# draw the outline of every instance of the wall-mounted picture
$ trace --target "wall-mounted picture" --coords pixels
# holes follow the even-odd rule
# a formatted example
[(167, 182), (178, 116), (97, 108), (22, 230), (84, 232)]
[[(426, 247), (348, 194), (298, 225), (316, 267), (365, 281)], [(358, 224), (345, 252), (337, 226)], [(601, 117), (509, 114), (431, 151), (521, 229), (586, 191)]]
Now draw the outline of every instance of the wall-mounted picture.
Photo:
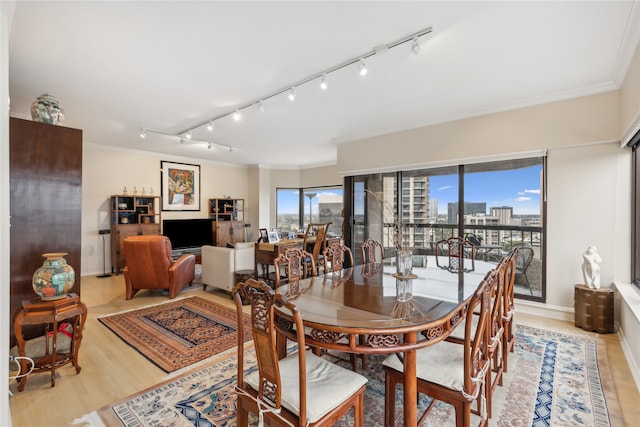
[(271, 243), (276, 243), (280, 241), (280, 239), (279, 235), (277, 231), (272, 231), (268, 233), (268, 242)]
[(200, 211), (200, 166), (188, 164), (165, 161), (161, 161), (161, 185), (162, 207), (162, 211)]

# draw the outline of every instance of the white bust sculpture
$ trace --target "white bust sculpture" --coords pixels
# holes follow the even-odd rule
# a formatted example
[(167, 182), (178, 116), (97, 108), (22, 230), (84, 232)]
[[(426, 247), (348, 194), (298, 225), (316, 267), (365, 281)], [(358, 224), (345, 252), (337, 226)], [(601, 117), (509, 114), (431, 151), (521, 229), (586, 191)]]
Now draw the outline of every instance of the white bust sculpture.
[(597, 248), (594, 246), (589, 246), (583, 255), (583, 259), (582, 270), (585, 282), (588, 287), (594, 289), (600, 289), (600, 268), (599, 263), (603, 261), (597, 252)]

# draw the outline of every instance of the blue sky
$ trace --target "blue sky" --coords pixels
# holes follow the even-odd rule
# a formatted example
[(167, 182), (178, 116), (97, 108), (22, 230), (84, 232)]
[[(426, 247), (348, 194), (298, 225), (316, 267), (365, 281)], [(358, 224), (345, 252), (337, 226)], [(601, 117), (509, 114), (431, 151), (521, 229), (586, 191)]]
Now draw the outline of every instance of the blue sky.
[[(540, 190), (541, 164), (525, 168), (512, 170), (472, 173), (466, 174), (465, 189), (465, 202), (485, 202), (487, 206), (487, 214), (490, 207), (503, 206), (509, 206), (513, 207), (515, 215), (540, 215)], [(457, 201), (458, 193), (457, 175), (430, 176), (430, 198), (438, 198), (438, 210), (440, 214), (447, 214), (447, 203)], [(298, 190), (278, 190), (278, 208), (281, 213), (298, 213)], [(327, 194), (337, 194), (342, 195), (342, 189), (338, 190), (320, 190), (316, 191), (318, 195)], [(312, 200), (312, 211), (317, 214), (318, 204), (318, 196)], [(308, 212), (309, 201), (305, 197), (305, 211)]]
[[(515, 215), (540, 215), (540, 177), (541, 165), (514, 170), (471, 173), (466, 175), (465, 184), (465, 202), (487, 202), (487, 212), (490, 207), (503, 206), (509, 206), (513, 207)], [(440, 214), (447, 212), (447, 203), (457, 201), (458, 192), (457, 175), (447, 175), (445, 176), (434, 176), (430, 178), (430, 198), (438, 198), (438, 210)]]

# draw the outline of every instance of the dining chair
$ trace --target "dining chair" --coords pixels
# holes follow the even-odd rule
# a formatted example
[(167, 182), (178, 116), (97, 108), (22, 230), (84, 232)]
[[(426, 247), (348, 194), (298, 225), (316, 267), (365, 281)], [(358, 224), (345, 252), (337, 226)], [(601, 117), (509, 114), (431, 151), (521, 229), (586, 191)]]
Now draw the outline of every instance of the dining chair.
[(352, 252), (350, 248), (342, 244), (326, 246), (323, 252), (323, 261), (324, 273), (326, 274), (330, 272), (337, 272), (343, 270), (345, 262), (348, 262), (350, 267), (354, 267), (354, 261)]
[(361, 243), (362, 261), (363, 264), (371, 263), (380, 262), (384, 260), (384, 248), (381, 242), (374, 239), (368, 238)]
[(503, 286), (503, 315), (504, 335), (502, 356), (503, 358), (503, 368), (504, 372), (508, 372), (508, 361), (509, 353), (514, 352), (515, 336), (513, 330), (515, 310), (515, 301), (514, 288), (516, 265), (516, 260), (518, 257), (519, 247), (514, 247), (507, 256)]
[[(488, 283), (490, 296), (489, 312), (489, 332), (488, 353), (491, 367), (485, 385), (486, 406), (488, 417), (492, 418), (492, 397), (495, 390), (498, 385), (502, 385), (503, 375), (503, 359), (502, 355), (504, 335), (503, 314), (503, 279), (505, 272), (506, 256), (497, 267), (486, 274), (484, 280)], [(465, 320), (445, 340), (459, 344), (464, 344), (465, 340), (463, 324)], [(472, 330), (476, 328), (478, 316), (474, 316), (472, 326)]]
[(309, 251), (310, 242), (315, 235), (315, 238), (311, 250), (312, 258), (315, 264), (316, 274), (318, 274), (320, 268), (323, 264), (322, 254), (326, 245), (327, 233), (331, 222), (326, 223), (309, 223), (305, 231), (303, 242), (303, 249)]
[[(436, 247), (436, 265), (440, 268), (445, 269), (451, 272), (457, 272), (462, 271), (467, 272), (471, 272), (475, 270), (475, 261), (476, 253), (475, 245), (469, 241), (462, 238), (454, 236), (437, 242)], [(448, 256), (448, 263), (445, 265), (441, 265), (440, 257), (443, 257)], [(465, 258), (468, 258), (472, 268), (465, 268)]]
[[(364, 391), (367, 380), (364, 376), (339, 366), (315, 355), (306, 349), (305, 334), (295, 332), (304, 330), (302, 318), (296, 306), (283, 295), (278, 294), (264, 282), (251, 279), (236, 285), (232, 291), (238, 318), (238, 365), (236, 390), (237, 394), (237, 426), (248, 426), (248, 413), (256, 414), (261, 425), (274, 425), (286, 427), (331, 426), (353, 408), (354, 426), (364, 427)], [(254, 345), (251, 350), (245, 350), (244, 341), (242, 298), (250, 300), (251, 326)], [(295, 337), (296, 349), (279, 359), (277, 340), (277, 335)], [(245, 351), (256, 351), (257, 369), (253, 371), (245, 371)]]
[[(456, 427), (466, 427), (470, 425), (473, 401), (478, 401), (481, 408), (485, 406), (482, 402), (486, 399), (484, 386), (490, 367), (488, 351), (489, 331), (489, 283), (483, 280), (467, 304), (465, 316), (465, 340), (463, 345), (446, 341), (442, 341), (427, 347), (416, 350), (417, 364), (417, 392), (433, 397), (417, 424), (421, 426), (438, 399), (453, 406), (456, 412)], [(385, 426), (395, 426), (396, 385), (404, 383), (403, 363), (397, 355), (389, 355), (382, 364), (385, 374)], [(479, 426), (487, 426), (486, 412), (481, 409)], [(477, 326), (473, 329), (474, 319), (477, 315)]]
[[(310, 253), (305, 250), (297, 248), (288, 248), (276, 257), (273, 262), (275, 274), (274, 276), (275, 290), (284, 282), (290, 283), (298, 282), (309, 274), (313, 276), (315, 272), (315, 264)], [(307, 269), (306, 267), (308, 263), (311, 263), (311, 268)]]

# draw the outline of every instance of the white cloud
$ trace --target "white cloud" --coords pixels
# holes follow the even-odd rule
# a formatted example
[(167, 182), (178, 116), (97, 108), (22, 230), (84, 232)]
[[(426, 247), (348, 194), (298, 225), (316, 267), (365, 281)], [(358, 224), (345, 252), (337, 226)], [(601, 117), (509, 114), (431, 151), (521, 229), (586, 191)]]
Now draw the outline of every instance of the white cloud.
[(523, 196), (524, 197), (519, 197), (515, 199), (515, 201), (520, 202), (524, 202), (532, 200), (532, 198), (531, 197), (527, 197)]
[(534, 194), (540, 194), (540, 189), (525, 189), (524, 191), (525, 193)]
[(452, 186), (445, 186), (438, 188), (437, 191), (441, 191), (453, 188)]

